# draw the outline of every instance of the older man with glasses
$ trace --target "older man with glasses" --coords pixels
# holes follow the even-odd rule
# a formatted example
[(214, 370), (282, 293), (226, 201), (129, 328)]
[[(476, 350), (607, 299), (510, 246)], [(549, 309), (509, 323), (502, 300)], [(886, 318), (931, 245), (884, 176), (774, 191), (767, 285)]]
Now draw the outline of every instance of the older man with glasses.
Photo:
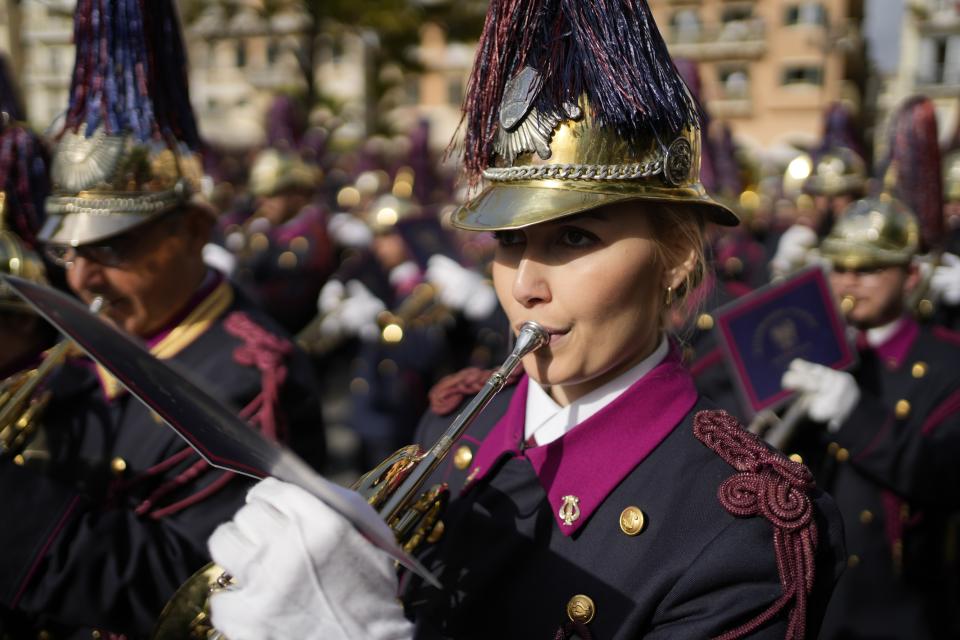
[[(139, 337), (157, 358), (165, 359), (270, 437), (285, 438), (311, 462), (321, 464), (324, 452), (323, 428), (313, 367), (277, 325), (202, 260), (202, 250), (215, 219), (200, 190), (199, 142), (186, 84), (185, 61), (175, 6), (171, 0), (102, 0), (98, 2), (77, 2), (77, 56), (71, 101), (51, 167), (52, 195), (47, 201), (47, 223), (41, 233), (47, 255), (65, 267), (67, 284), (85, 302), (103, 298), (103, 315), (127, 333)], [(74, 357), (60, 366), (45, 385), (52, 395), (41, 418), (47, 462), (43, 467), (0, 460), (0, 637), (141, 637), (149, 633), (165, 602), (189, 575), (209, 561), (205, 541), (217, 524), (230, 518), (242, 504), (248, 485), (243, 480), (209, 466), (108, 373), (85, 358)], [(102, 20), (89, 22), (93, 4)]]

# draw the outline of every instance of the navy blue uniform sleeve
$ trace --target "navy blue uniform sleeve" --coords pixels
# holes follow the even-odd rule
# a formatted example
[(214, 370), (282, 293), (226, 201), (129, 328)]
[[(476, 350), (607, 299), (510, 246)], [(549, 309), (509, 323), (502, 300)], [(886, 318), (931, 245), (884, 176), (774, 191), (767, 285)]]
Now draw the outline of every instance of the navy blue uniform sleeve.
[(853, 412), (832, 439), (847, 452), (842, 456), (863, 474), (901, 496), (913, 501), (950, 507), (960, 506), (960, 428), (960, 387), (942, 391), (932, 402), (913, 397), (896, 402), (893, 407), (866, 392)]
[[(53, 479), (7, 462), (0, 466), (0, 518), (5, 524), (0, 529), (0, 561), (0, 597), (4, 606), (62, 625), (107, 629), (139, 636), (150, 631), (164, 603), (187, 577), (209, 560), (204, 543), (217, 524), (230, 518), (242, 504), (248, 483), (235, 477), (217, 491), (216, 497), (162, 518), (136, 514), (133, 504), (102, 504)], [(191, 484), (198, 491), (219, 478), (223, 473), (210, 468)]]
[[(714, 638), (733, 632), (746, 623), (755, 619), (784, 596), (773, 545), (773, 531), (769, 522), (756, 517), (732, 521), (691, 561), (688, 569), (658, 607), (650, 631), (642, 636), (648, 640), (675, 638)], [(805, 637), (815, 638), (835, 583), (846, 565), (842, 521), (834, 503), (821, 492), (814, 499), (818, 536), (814, 587), (807, 601)], [(733, 637), (740, 638), (782, 640), (787, 634), (789, 604), (768, 621)]]

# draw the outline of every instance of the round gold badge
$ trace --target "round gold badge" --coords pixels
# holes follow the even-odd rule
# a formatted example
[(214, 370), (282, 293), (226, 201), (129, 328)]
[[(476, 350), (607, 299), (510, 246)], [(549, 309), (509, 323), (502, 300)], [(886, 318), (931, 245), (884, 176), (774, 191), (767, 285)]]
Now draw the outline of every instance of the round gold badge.
[(579, 594), (572, 597), (567, 605), (566, 611), (569, 618), (572, 622), (583, 624), (587, 624), (592, 621), (595, 615), (595, 605), (593, 601), (589, 596)]
[(622, 511), (619, 521), (621, 530), (628, 536), (635, 536), (639, 534), (643, 531), (645, 524), (645, 518), (641, 508), (634, 506), (629, 506)]

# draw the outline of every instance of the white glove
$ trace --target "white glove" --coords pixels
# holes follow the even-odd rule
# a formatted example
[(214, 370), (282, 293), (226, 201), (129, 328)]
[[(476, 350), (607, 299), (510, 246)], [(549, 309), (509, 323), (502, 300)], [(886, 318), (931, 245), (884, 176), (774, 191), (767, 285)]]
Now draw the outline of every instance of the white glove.
[(448, 257), (437, 254), (428, 259), (428, 267), (425, 275), (427, 280), (438, 288), (440, 301), (449, 308), (463, 312), (464, 316), (470, 320), (480, 320), (491, 315), (498, 303), (495, 291), (479, 274), (464, 267)]
[(223, 247), (214, 243), (206, 243), (202, 250), (202, 254), (203, 260), (206, 265), (215, 269), (228, 277), (234, 272), (237, 262), (235, 255)]
[(357, 336), (365, 340), (375, 340), (379, 338), (380, 332), (377, 322), (378, 315), (386, 309), (384, 303), (371, 292), (359, 280), (349, 280), (345, 286), (336, 281), (328, 282), (321, 291), (318, 303), (319, 309), (325, 316), (320, 325), (321, 335), (340, 335)]
[(785, 231), (779, 240), (777, 250), (771, 261), (771, 268), (774, 274), (780, 276), (786, 275), (806, 265), (809, 252), (818, 245), (818, 239), (814, 230), (804, 225), (795, 224)]
[(218, 527), (208, 542), (213, 560), (235, 578), (236, 585), (211, 597), (211, 614), (214, 627), (232, 640), (345, 639), (408, 640), (413, 637), (413, 626), (405, 617), (397, 595), (398, 583), (392, 560), (382, 551), (367, 541), (348, 521), (319, 500), (297, 486), (269, 478), (262, 481), (249, 492), (246, 506), (240, 509), (232, 521)]
[(943, 302), (951, 306), (960, 305), (960, 257), (950, 253), (944, 253), (941, 257), (941, 264), (935, 267), (930, 282), (930, 286)]
[(808, 399), (808, 415), (813, 421), (826, 423), (829, 431), (837, 431), (853, 410), (859, 401), (861, 393), (853, 376), (847, 372), (835, 370), (825, 366), (800, 359), (794, 359), (783, 376), (781, 383), (783, 388), (793, 390), (806, 395)]
[(338, 245), (347, 247), (362, 248), (369, 246), (373, 239), (373, 234), (370, 228), (361, 220), (352, 214), (341, 212), (333, 215), (328, 222), (328, 232)]

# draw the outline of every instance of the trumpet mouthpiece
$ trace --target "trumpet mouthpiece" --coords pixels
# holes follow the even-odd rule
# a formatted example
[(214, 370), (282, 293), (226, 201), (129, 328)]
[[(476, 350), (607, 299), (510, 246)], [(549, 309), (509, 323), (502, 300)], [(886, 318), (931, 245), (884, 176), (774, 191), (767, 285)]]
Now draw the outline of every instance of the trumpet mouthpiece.
[(520, 358), (546, 345), (550, 341), (549, 333), (541, 326), (535, 322), (531, 321), (527, 321), (521, 327), (517, 337), (514, 352), (515, 357)]
[(843, 314), (847, 315), (852, 312), (855, 307), (857, 302), (855, 297), (851, 295), (847, 295), (842, 298), (840, 305), (840, 309)]

